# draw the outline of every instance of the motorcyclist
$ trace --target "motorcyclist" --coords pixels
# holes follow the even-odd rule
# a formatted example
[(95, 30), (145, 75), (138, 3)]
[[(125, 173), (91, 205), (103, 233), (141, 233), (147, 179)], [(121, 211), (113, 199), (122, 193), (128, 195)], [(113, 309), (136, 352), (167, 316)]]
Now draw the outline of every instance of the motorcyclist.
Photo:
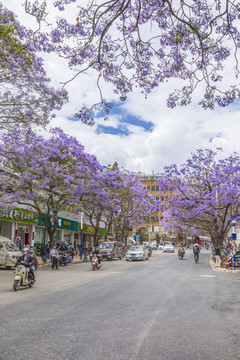
[(98, 256), (99, 255), (100, 255), (98, 246), (97, 245), (94, 251), (93, 250), (93, 255), (97, 256), (97, 257), (98, 259), (98, 263), (100, 266), (101, 262), (101, 256)]
[(196, 241), (193, 246), (193, 252), (195, 257), (195, 253), (197, 257), (197, 260), (199, 260), (200, 247), (198, 243)]
[(28, 277), (30, 270), (30, 268), (33, 264), (33, 259), (31, 255), (30, 256), (25, 248), (22, 253), (23, 253), (23, 255), (19, 257), (17, 261), (16, 266), (19, 264), (23, 265), (26, 269), (26, 280), (24, 281), (28, 282)]
[(179, 256), (181, 253), (184, 257), (185, 251), (182, 243), (179, 244), (178, 252)]
[(38, 265), (38, 261), (36, 255), (34, 253), (33, 249), (31, 248), (30, 247), (29, 254), (32, 258), (32, 265), (30, 267), (29, 275), (31, 272), (33, 279), (35, 278), (35, 274), (34, 273), (37, 269)]

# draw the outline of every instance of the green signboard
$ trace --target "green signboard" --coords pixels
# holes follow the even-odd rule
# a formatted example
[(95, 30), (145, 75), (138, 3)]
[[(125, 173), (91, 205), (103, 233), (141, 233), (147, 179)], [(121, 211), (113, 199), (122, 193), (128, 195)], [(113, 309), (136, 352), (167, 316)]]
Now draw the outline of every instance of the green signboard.
[[(83, 225), (83, 233), (93, 234), (94, 232), (94, 227), (90, 225), (84, 224)], [(105, 234), (105, 229), (103, 228), (99, 228), (98, 233), (98, 235), (100, 235), (104, 236)], [(79, 222), (79, 233), (81, 230), (81, 225)]]
[(38, 212), (35, 212), (27, 209), (17, 208), (16, 208), (11, 211), (5, 216), (0, 217), (0, 219), (3, 219), (11, 221), (15, 221), (23, 223), (34, 224), (36, 225), (38, 222)]
[[(78, 222), (63, 218), (58, 217), (58, 222), (57, 229), (66, 230), (71, 231), (78, 232)], [(38, 217), (38, 225), (40, 226), (44, 226), (43, 222), (41, 218), (42, 217)], [(44, 216), (46, 216), (45, 213)]]

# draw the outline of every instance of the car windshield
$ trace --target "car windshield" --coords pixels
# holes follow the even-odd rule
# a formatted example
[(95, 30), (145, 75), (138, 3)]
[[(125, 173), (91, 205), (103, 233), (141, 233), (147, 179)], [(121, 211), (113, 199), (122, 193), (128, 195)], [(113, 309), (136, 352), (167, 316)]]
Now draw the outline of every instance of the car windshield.
[(16, 251), (20, 251), (19, 249), (13, 242), (9, 241), (10, 242), (2, 242), (2, 244), (5, 248), (7, 251), (12, 251), (12, 252)]
[(132, 247), (128, 250), (133, 251), (140, 251), (144, 248), (141, 247), (135, 246)]
[(107, 248), (108, 249), (113, 247), (115, 245), (112, 243), (103, 243), (100, 245), (100, 249), (106, 249)]

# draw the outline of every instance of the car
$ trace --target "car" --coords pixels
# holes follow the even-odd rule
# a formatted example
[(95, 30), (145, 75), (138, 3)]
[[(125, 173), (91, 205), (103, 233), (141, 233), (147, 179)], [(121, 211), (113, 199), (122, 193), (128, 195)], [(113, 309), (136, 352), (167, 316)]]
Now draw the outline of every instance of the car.
[(141, 246), (133, 246), (127, 251), (126, 256), (126, 261), (133, 260), (148, 260), (149, 256), (148, 254), (148, 250), (145, 247)]
[(166, 244), (164, 247), (163, 252), (168, 252), (173, 253), (175, 249), (173, 245), (171, 244)]
[(149, 247), (150, 245), (151, 249), (156, 250), (158, 250), (158, 244), (157, 244), (154, 242), (153, 242), (151, 243), (150, 243)]
[(108, 241), (106, 242), (102, 242), (99, 247), (99, 254), (103, 255), (102, 256), (102, 259), (113, 260), (113, 258), (118, 258), (122, 259), (123, 255), (124, 255), (123, 246), (121, 241), (116, 241), (114, 242)]
[(160, 250), (164, 250), (164, 246), (166, 245), (160, 244), (159, 243), (158, 249)]
[(2, 236), (0, 236), (0, 266), (4, 266), (9, 269), (15, 266), (17, 259), (23, 254), (15, 244), (14, 242), (7, 238)]

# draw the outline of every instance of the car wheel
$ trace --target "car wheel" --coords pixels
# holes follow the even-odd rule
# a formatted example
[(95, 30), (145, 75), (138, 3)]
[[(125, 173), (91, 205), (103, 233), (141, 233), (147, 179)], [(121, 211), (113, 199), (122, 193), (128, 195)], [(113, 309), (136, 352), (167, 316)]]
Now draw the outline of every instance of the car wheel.
[(130, 260), (126, 258), (126, 261), (128, 261)]
[(6, 269), (9, 270), (13, 267), (10, 266), (6, 266)]

